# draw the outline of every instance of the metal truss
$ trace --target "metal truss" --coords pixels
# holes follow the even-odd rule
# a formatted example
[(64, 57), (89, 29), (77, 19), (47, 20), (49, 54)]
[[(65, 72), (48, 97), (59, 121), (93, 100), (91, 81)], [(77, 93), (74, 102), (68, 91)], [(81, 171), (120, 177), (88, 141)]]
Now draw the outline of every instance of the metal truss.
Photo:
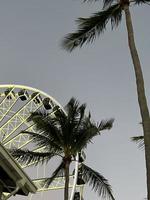
[[(63, 177), (58, 177), (48, 186), (47, 187), (45, 183), (46, 179), (37, 179), (33, 180), (33, 182), (36, 186), (38, 189), (37, 191), (39, 192), (44, 191), (53, 190), (64, 189), (65, 182), (65, 178)], [(73, 186), (73, 181), (74, 177), (73, 175), (69, 177), (70, 181), (69, 184), (69, 188), (72, 188)], [(83, 187), (83, 185), (77, 185), (77, 188)]]
[[(43, 92), (39, 90), (33, 88), (20, 85), (0, 85), (0, 140), (3, 145), (8, 149), (16, 148), (20, 149), (28, 147), (28, 144), (31, 149), (32, 144), (32, 140), (28, 134), (22, 132), (25, 131), (37, 132), (36, 128), (34, 124), (28, 122), (28, 119), (31, 113), (36, 111), (39, 109), (45, 108), (43, 103), (45, 98), (49, 98), (49, 104), (50, 108), (46, 110), (50, 115), (55, 113), (55, 108), (56, 106), (64, 112), (62, 107), (54, 98)], [(45, 178), (39, 179), (34, 179), (33, 181), (37, 187), (39, 192), (50, 190), (64, 189), (64, 177), (60, 177), (55, 179), (49, 187), (45, 187), (44, 182)], [(70, 176), (69, 188), (73, 188), (73, 183), (74, 177)], [(26, 168), (36, 164), (34, 161), (33, 163), (26, 165), (28, 164), (21, 165), (22, 168)], [(36, 151), (43, 152), (45, 148), (40, 148), (32, 150), (36, 152)], [(78, 188), (82, 188), (84, 186), (78, 186)], [(19, 94), (22, 93), (22, 95)]]
[(9, 137), (18, 130), (19, 127), (24, 124), (30, 115), (31, 111), (33, 112), (37, 110), (39, 107), (40, 109), (40, 107), (42, 103), (40, 102), (39, 104), (35, 104), (34, 101), (35, 98), (38, 97), (39, 94), (38, 94), (32, 99), (31, 99), (22, 107), (5, 123), (1, 126), (0, 130), (0, 134), (4, 136), (3, 137), (2, 143), (4, 143), (7, 139)]
[[(48, 186), (46, 186), (45, 181), (47, 179), (37, 179), (33, 180), (33, 182), (36, 186), (38, 188), (37, 192), (42, 192), (52, 190), (57, 190), (64, 189), (65, 182), (65, 178), (63, 177), (58, 177)], [(76, 192), (78, 191), (79, 194), (80, 192), (80, 200), (83, 200), (83, 193), (84, 185), (76, 185)], [(69, 189), (72, 189), (74, 184), (73, 179), (74, 181), (74, 177), (73, 175), (69, 177)]]
[[(64, 189), (65, 182), (65, 178), (63, 177), (59, 177), (55, 178), (53, 182), (48, 186), (47, 187), (45, 183), (46, 179), (47, 178), (38, 179), (34, 179), (33, 182), (37, 188), (37, 192), (42, 192), (56, 190), (60, 190)], [(76, 192), (78, 191), (80, 194), (80, 200), (84, 199), (83, 198), (83, 193), (84, 185), (77, 185), (76, 188)], [(73, 187), (73, 181), (74, 177), (75, 176), (71, 175), (69, 177), (70, 182), (69, 180), (69, 189), (72, 189)], [(3, 196), (2, 200), (6, 198), (8, 194), (9, 193), (4, 193)]]

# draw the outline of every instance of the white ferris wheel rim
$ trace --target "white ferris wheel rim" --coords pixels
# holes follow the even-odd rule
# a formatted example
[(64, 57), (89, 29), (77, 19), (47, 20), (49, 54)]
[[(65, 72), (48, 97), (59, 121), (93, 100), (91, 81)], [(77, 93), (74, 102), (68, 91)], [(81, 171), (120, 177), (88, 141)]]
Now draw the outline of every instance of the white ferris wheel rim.
[(60, 106), (60, 108), (64, 111), (62, 112), (66, 113), (64, 109), (58, 101), (57, 101), (51, 96), (45, 92), (43, 92), (43, 91), (36, 88), (34, 88), (30, 86), (21, 85), (17, 84), (0, 84), (0, 88), (13, 88), (24, 89), (29, 90), (35, 92), (37, 92), (52, 99), (56, 104)]

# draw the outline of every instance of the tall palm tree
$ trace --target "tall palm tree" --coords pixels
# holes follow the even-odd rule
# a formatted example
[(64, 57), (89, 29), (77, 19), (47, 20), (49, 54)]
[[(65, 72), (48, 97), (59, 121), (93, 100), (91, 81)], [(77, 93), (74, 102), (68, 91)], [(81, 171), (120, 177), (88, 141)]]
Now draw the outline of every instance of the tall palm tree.
[[(131, 55), (133, 63), (135, 73), (137, 89), (138, 100), (142, 121), (144, 136), (145, 150), (145, 154), (147, 174), (147, 189), (148, 195), (147, 193), (148, 200), (150, 200), (150, 117), (145, 92), (143, 75), (141, 67), (140, 61), (135, 43), (134, 34), (131, 16), (130, 11), (130, 6), (134, 5), (149, 4), (150, 0), (103, 0), (103, 9), (100, 11), (94, 14), (88, 18), (79, 18), (77, 21), (78, 25), (78, 29), (76, 32), (68, 34), (63, 40), (62, 45), (66, 50), (71, 51), (77, 47), (82, 47), (83, 44), (93, 42), (97, 36), (104, 32), (109, 21), (111, 22), (112, 29), (118, 27), (119, 23), (121, 22), (123, 13), (125, 14), (126, 25), (127, 29), (128, 37), (128, 42)], [(84, 0), (84, 2), (91, 1), (95, 2), (99, 0)]]
[[(28, 120), (33, 122), (35, 124), (36, 132), (29, 132), (25, 131), (25, 133), (30, 135), (37, 147), (45, 148), (40, 152), (35, 152), (28, 150), (15, 149), (11, 150), (12, 155), (16, 158), (19, 162), (29, 164), (33, 162), (33, 160), (36, 164), (41, 163), (48, 162), (51, 158), (56, 157), (61, 157), (61, 162), (52, 174), (52, 175), (47, 181), (47, 186), (53, 181), (55, 177), (65, 175), (65, 181), (64, 200), (68, 200), (69, 173), (70, 163), (75, 160), (76, 154), (87, 147), (87, 145), (95, 136), (100, 135), (101, 131), (108, 130), (112, 127), (114, 119), (104, 120), (97, 124), (91, 120), (91, 115), (86, 116), (85, 114), (86, 104), (81, 104), (75, 99), (72, 97), (66, 106), (66, 114), (57, 108), (55, 115), (49, 115), (44, 110), (32, 113)], [(115, 199), (112, 194), (111, 187), (106, 179), (99, 173), (93, 170), (86, 165), (82, 164), (82, 172), (84, 181), (89, 183), (92, 187), (103, 198), (107, 198), (113, 200)]]

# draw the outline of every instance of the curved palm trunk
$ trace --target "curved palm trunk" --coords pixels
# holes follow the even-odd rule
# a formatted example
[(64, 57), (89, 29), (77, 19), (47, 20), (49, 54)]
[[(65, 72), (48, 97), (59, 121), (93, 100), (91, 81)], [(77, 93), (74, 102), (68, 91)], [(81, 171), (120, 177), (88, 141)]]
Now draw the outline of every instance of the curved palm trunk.
[(129, 47), (133, 63), (134, 67), (135, 74), (136, 78), (137, 91), (139, 107), (140, 107), (140, 111), (142, 119), (143, 130), (144, 134), (145, 152), (146, 165), (147, 177), (147, 199), (150, 200), (150, 119), (145, 92), (143, 75), (139, 58), (136, 47), (134, 39), (134, 35), (131, 17), (130, 11), (128, 5), (125, 5), (124, 8), (125, 15), (126, 19), (126, 23), (128, 35), (128, 39)]
[(64, 200), (68, 200), (69, 198), (69, 173), (70, 161), (66, 160), (65, 165), (65, 170), (64, 168), (65, 174), (65, 183), (64, 196)]

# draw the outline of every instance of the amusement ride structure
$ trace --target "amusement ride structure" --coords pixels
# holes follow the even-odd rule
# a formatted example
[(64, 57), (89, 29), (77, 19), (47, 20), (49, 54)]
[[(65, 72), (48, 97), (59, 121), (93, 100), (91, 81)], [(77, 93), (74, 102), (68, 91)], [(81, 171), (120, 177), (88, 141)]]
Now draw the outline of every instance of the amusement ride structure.
[[(0, 140), (1, 144), (5, 150), (14, 148), (22, 149), (30, 147), (34, 152), (41, 151), (43, 150), (41, 148), (35, 149), (32, 145), (32, 140), (28, 134), (21, 133), (23, 130), (32, 132), (36, 132), (34, 124), (28, 122), (27, 120), (32, 112), (34, 112), (40, 109), (46, 109), (49, 115), (55, 115), (56, 109), (61, 109), (65, 114), (65, 111), (61, 105), (51, 96), (37, 89), (21, 85), (0, 85)], [(84, 183), (77, 183), (78, 176), (79, 154), (76, 157), (74, 168), (74, 174), (70, 176), (70, 180), (69, 187), (71, 189), (70, 196), (70, 200), (80, 200), (84, 197), (82, 196)], [(63, 189), (65, 180), (64, 177), (58, 177), (47, 187), (43, 186), (43, 181), (48, 177), (38, 177), (32, 180), (32, 184), (37, 188), (37, 192), (41, 192), (50, 190), (54, 190)], [(29, 165), (25, 164), (21, 165), (17, 165), (21, 168), (21, 171), (26, 171), (26, 169), (30, 168), (35, 165), (35, 161)], [(4, 193), (4, 199), (8, 199), (10, 195), (9, 189), (12, 186), (8, 183), (4, 183), (8, 188), (7, 193)], [(43, 166), (43, 170), (45, 170), (46, 166)], [(29, 173), (27, 176), (31, 178)], [(35, 190), (31, 191), (35, 193)], [(38, 171), (38, 166), (37, 169)]]

